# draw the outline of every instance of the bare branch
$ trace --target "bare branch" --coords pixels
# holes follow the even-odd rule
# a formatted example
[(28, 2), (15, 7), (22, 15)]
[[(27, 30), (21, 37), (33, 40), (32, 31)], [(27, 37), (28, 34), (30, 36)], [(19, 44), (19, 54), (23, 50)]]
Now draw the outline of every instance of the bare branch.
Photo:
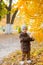
[(15, 18), (18, 11), (18, 8), (14, 13), (11, 20), (11, 24), (13, 24)]
[(9, 11), (11, 11), (12, 1), (13, 0), (9, 0)]

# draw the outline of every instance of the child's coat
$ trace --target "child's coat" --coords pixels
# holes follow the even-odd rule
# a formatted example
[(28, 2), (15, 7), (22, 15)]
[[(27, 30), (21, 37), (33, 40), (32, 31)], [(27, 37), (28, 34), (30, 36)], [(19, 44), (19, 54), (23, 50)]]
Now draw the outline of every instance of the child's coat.
[(32, 38), (26, 33), (21, 32), (20, 35), (20, 40), (22, 52), (24, 52), (28, 53), (30, 50), (30, 42), (35, 40)]

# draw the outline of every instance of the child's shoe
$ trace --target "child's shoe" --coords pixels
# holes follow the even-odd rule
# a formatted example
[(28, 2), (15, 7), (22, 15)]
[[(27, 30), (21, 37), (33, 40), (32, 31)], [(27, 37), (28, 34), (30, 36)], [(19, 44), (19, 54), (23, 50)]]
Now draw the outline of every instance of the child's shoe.
[(20, 61), (20, 65), (23, 65), (24, 63), (24, 61)]
[(30, 63), (33, 61), (29, 60), (26, 62), (30, 64)]

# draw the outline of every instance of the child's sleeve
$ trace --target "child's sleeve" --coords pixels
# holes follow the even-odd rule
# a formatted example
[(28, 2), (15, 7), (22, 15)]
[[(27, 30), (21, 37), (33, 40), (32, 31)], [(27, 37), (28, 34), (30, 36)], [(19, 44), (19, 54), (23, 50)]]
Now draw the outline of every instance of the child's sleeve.
[(34, 39), (30, 37), (30, 41), (34, 41), (36, 39)]
[(20, 42), (24, 41), (23, 40), (22, 34), (20, 34), (19, 39), (20, 37)]
[(31, 38), (28, 34), (28, 41), (34, 41), (35, 40), (32, 36)]

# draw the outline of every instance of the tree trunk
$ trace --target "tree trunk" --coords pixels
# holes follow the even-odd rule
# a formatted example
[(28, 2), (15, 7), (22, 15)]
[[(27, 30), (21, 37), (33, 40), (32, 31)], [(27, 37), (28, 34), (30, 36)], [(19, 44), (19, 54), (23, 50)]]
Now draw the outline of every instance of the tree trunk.
[(7, 20), (6, 29), (6, 33), (9, 34), (11, 33), (11, 29), (10, 18), (10, 14), (11, 13), (7, 14)]
[(12, 27), (15, 19), (16, 15), (18, 11), (18, 8), (14, 13), (11, 20), (11, 33), (14, 31)]
[(11, 14), (10, 12), (11, 10), (12, 0), (9, 0), (9, 7), (7, 8), (8, 12), (6, 22), (7, 20), (6, 24), (7, 22), (6, 27), (6, 33), (9, 34), (11, 33), (11, 25), (10, 20), (11, 22), (11, 16), (10, 18)]
[(8, 10), (7, 19), (6, 31), (7, 35), (8, 34), (12, 33), (12, 25), (15, 19), (16, 15), (18, 11), (18, 9), (15, 11), (12, 17), (12, 20), (10, 16), (11, 16), (11, 12), (10, 14), (11, 10), (12, 6), (11, 8), (12, 4), (12, 0), (9, 0), (9, 7), (6, 9)]
[(13, 24), (17, 13), (18, 12), (18, 8), (14, 13), (11, 20), (11, 24)]
[(9, 12), (7, 15), (7, 21), (6, 30), (7, 35), (8, 34), (12, 33), (13, 29), (12, 26), (14, 22), (16, 15), (18, 11), (18, 8), (14, 13), (11, 20), (11, 16), (10, 18), (11, 14)]

